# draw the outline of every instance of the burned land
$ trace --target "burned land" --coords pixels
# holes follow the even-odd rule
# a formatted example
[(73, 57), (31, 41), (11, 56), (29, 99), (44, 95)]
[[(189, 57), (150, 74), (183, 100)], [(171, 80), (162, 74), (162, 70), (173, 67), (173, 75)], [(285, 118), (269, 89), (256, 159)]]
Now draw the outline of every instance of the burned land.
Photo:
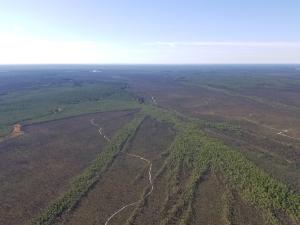
[[(230, 224), (264, 225), (275, 224), (300, 224), (300, 73), (293, 65), (271, 66), (191, 66), (98, 66), (89, 66), (53, 66), (49, 68), (25, 66), (6, 66), (0, 78), (0, 224), (18, 225), (25, 224), (73, 224), (134, 225), (203, 224), (207, 225)], [(102, 73), (91, 73), (94, 69)]]

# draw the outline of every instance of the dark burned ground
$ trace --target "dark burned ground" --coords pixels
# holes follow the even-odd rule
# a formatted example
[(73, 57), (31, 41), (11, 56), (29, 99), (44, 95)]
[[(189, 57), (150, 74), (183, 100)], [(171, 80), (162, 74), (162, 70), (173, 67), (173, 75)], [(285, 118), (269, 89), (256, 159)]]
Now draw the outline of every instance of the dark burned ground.
[(269, 224), (265, 221), (261, 211), (248, 203), (242, 200), (238, 193), (234, 190), (231, 190), (230, 196), (228, 201), (228, 205), (229, 209), (227, 217), (231, 224), (253, 225), (267, 225)]
[(193, 214), (191, 221), (191, 225), (210, 225), (231, 224), (254, 225), (267, 225), (263, 218), (261, 212), (251, 205), (242, 200), (239, 195), (236, 191), (231, 189), (226, 183), (221, 175), (217, 174), (210, 170), (208, 170), (201, 178), (198, 185), (194, 198), (192, 206)]
[[(287, 184), (295, 191), (300, 191), (299, 163), (300, 143), (300, 112), (299, 103), (295, 104), (295, 99), (300, 99), (300, 90), (281, 90), (282, 93), (276, 89), (268, 88), (258, 88), (245, 91), (233, 92), (216, 88), (210, 88), (206, 86), (186, 84), (168, 77), (162, 78), (155, 77), (146, 79), (137, 77), (131, 81), (133, 90), (150, 99), (152, 95), (156, 99), (157, 104), (163, 107), (175, 110), (183, 115), (187, 115), (207, 121), (224, 121), (236, 124), (240, 127), (243, 132), (242, 135), (229, 133), (223, 130), (209, 130), (207, 134), (222, 140), (227, 144), (243, 152), (247, 157), (273, 176)], [(279, 136), (278, 132), (288, 129), (287, 135), (298, 138), (299, 139), (295, 139), (280, 135)], [(287, 104), (287, 106), (279, 105), (281, 104)], [(276, 105), (273, 101), (277, 101)], [(256, 97), (260, 98), (258, 101)]]
[[(120, 208), (128, 204), (138, 200), (144, 187), (148, 184), (147, 180), (146, 165), (141, 160), (129, 157), (125, 154), (120, 154), (115, 160), (113, 164), (100, 180), (87, 195), (81, 201), (75, 209), (73, 213), (60, 219), (56, 224), (70, 224), (74, 225), (97, 224), (104, 224), (107, 218), (114, 212)], [(130, 207), (118, 215), (115, 220), (112, 220), (110, 224), (115, 224), (114, 221), (126, 221), (128, 215), (133, 208), (134, 207)]]
[(86, 167), (106, 145), (105, 139), (98, 135), (98, 129), (91, 125), (90, 121), (93, 117), (96, 122), (102, 126), (108, 136), (110, 136), (124, 124), (133, 118), (135, 111), (117, 111), (113, 112), (99, 113), (32, 125), (24, 127), (24, 135), (17, 138), (8, 140), (0, 143), (0, 192), (5, 194), (0, 194), (0, 224), (26, 224), (31, 218), (37, 214), (69, 187), (70, 181)]
[[(148, 118), (142, 124), (132, 141), (127, 146), (115, 159), (113, 163), (103, 175), (99, 181), (85, 197), (80, 202), (74, 210), (68, 214), (63, 216), (57, 222), (57, 224), (83, 225), (90, 224), (104, 224), (108, 217), (123, 206), (139, 200), (145, 188), (149, 187), (148, 174), (149, 165), (144, 161), (125, 154), (128, 153), (138, 155), (150, 160), (153, 164), (152, 174), (156, 173), (161, 165), (163, 158), (161, 154), (166, 151), (174, 137), (174, 133), (167, 125)], [(117, 225), (125, 223), (130, 216), (135, 207), (133, 206), (124, 210), (110, 221), (108, 225)], [(153, 195), (160, 192), (160, 188), (154, 182), (154, 188)], [(144, 220), (143, 224), (149, 224), (148, 220)]]
[[(180, 80), (160, 73), (159, 76), (128, 75), (128, 88), (136, 96), (145, 98), (146, 102), (179, 112), (185, 116), (190, 116), (214, 123), (217, 121), (240, 126), (241, 133), (230, 130), (230, 126), (223, 129), (207, 127), (203, 130), (209, 137), (214, 137), (240, 152), (270, 175), (286, 184), (299, 193), (300, 187), (299, 167), (300, 137), (300, 90), (297, 86), (295, 90), (256, 86), (252, 89), (242, 89), (238, 83), (232, 85), (237, 89), (188, 81), (184, 79)], [(95, 122), (101, 125), (106, 136), (111, 137), (116, 130), (133, 116), (130, 112), (116, 112), (83, 116), (25, 127), (25, 135), (18, 138), (0, 143), (0, 192), (6, 194), (0, 196), (0, 224), (23, 224), (36, 214), (69, 187), (71, 178), (80, 173), (103, 148), (107, 142), (90, 123), (90, 118), (95, 118)], [(135, 212), (136, 206), (129, 207), (111, 220), (109, 225), (123, 225), (129, 218), (133, 218), (131, 225), (144, 225), (171, 224), (178, 224), (182, 216), (181, 211), (171, 211), (181, 204), (184, 191), (188, 186), (191, 171), (179, 168), (178, 183), (170, 183), (170, 173), (168, 166), (159, 176), (155, 177), (168, 155), (163, 153), (168, 147), (174, 137), (174, 132), (165, 124), (146, 118), (133, 139), (114, 160), (99, 180), (72, 210), (58, 218), (55, 224), (74, 225), (104, 224), (107, 218), (123, 206), (139, 200), (145, 188), (149, 187), (148, 174), (149, 165), (144, 161), (126, 154), (126, 152), (141, 156), (153, 162), (154, 191)], [(192, 212), (190, 224), (226, 224), (265, 225), (262, 212), (243, 200), (238, 190), (231, 189), (222, 176), (211, 170), (201, 177), (191, 202)], [(281, 224), (293, 224), (284, 212), (274, 211)], [(285, 134), (299, 139), (290, 138), (277, 133), (288, 130)]]
[(226, 224), (227, 220), (226, 215), (226, 189), (219, 180), (219, 178), (213, 173), (209, 171), (200, 179), (197, 190), (195, 194), (194, 201), (192, 206), (193, 210), (192, 224), (215, 225), (222, 224)]
[(220, 131), (213, 129), (206, 129), (206, 133), (211, 136), (222, 140), (227, 144), (233, 146), (240, 151), (245, 154), (247, 158), (248, 158), (254, 162), (260, 167), (273, 176), (280, 180), (284, 183), (288, 184), (294, 191), (300, 192), (300, 176), (299, 172), (300, 160), (300, 148), (299, 144), (295, 143), (291, 143), (286, 140), (280, 140), (276, 139), (277, 137), (265, 135), (260, 131), (259, 133), (247, 132), (244, 131), (240, 134), (236, 134), (232, 132), (228, 131)]
[(163, 210), (164, 210), (164, 202), (166, 198), (168, 189), (167, 191), (168, 183), (164, 172), (163, 174), (155, 178), (154, 182), (155, 184), (155, 188), (151, 196), (152, 197), (147, 198), (145, 204), (139, 212), (135, 219), (133, 224), (136, 225), (144, 225), (142, 224), (153, 225), (160, 224), (161, 219)]
[[(252, 93), (247, 92), (247, 96), (245, 98), (244, 93), (234, 92), (233, 93), (222, 89), (207, 87), (208, 86), (186, 84), (171, 78), (165, 78), (157, 77), (147, 79), (136, 76), (132, 81), (132, 88), (137, 92), (145, 96), (150, 99), (152, 95), (156, 100), (157, 104), (163, 107), (174, 109), (186, 115), (197, 117), (207, 116), (238, 120), (252, 121), (259, 124), (269, 126), (281, 130), (288, 129), (288, 132), (291, 136), (300, 137), (300, 108), (293, 105), (283, 106), (280, 101), (274, 103), (269, 100), (268, 96), (278, 96), (278, 90), (274, 89), (275, 90), (270, 89), (266, 94), (265, 98), (257, 100), (256, 90), (252, 90)], [(293, 92), (300, 99), (300, 90)], [(275, 133), (271, 129), (270, 132)]]

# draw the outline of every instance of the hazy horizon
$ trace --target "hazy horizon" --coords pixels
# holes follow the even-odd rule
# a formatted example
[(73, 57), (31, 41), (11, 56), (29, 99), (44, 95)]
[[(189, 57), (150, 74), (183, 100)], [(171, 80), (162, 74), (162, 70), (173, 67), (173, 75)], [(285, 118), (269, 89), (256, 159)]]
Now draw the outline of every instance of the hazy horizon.
[(263, 2), (257, 0), (249, 2), (243, 2), (232, 0), (224, 2), (215, 0), (207, 2), (191, 0), (183, 2), (179, 1), (141, 1), (137, 2), (130, 0), (125, 2), (88, 0), (83, 2), (66, 0), (60, 1), (42, 2), (35, 0), (13, 2), (9, 1), (2, 1), (0, 11), (0, 64), (126, 64), (165, 64), (169, 65), (184, 64), (188, 65), (209, 64), (300, 64), (300, 32), (298, 28), (300, 17), (298, 10), (300, 6), (300, 2), (289, 0), (284, 2), (267, 0)]

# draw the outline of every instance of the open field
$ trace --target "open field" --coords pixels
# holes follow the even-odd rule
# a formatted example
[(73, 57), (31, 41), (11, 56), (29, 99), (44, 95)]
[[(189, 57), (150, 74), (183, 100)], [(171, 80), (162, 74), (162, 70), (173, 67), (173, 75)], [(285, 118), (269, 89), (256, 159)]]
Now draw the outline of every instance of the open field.
[[(162, 78), (158, 77), (144, 78), (134, 77), (133, 84), (133, 88), (137, 91), (142, 93), (150, 98), (152, 95), (156, 100), (157, 104), (167, 108), (171, 108), (185, 114), (196, 117), (207, 117), (231, 120), (248, 121), (269, 128), (270, 133), (278, 133), (284, 130), (288, 130), (286, 134), (296, 138), (300, 137), (299, 129), (300, 125), (299, 118), (300, 108), (283, 100), (271, 101), (266, 95), (264, 99), (256, 96), (257, 90), (266, 88), (260, 86), (252, 87), (252, 96), (249, 92), (247, 96), (239, 91), (233, 91), (205, 84), (208, 81), (212, 82), (217, 79), (220, 84), (226, 81), (226, 76), (212, 74), (212, 77), (206, 76), (206, 80), (199, 75), (190, 76), (186, 75), (184, 81), (175, 77)], [(296, 82), (291, 84), (291, 80), (287, 85), (293, 86), (288, 89), (298, 99), (300, 96), (300, 86)], [(280, 79), (279, 74), (276, 77), (269, 75), (256, 76), (256, 81), (266, 82), (267, 79), (271, 84), (273, 79)], [(282, 92), (285, 93), (287, 88), (279, 88), (271, 86), (268, 90), (270, 96), (275, 96)], [(231, 79), (235, 79), (236, 85), (232, 87), (240, 87), (244, 81), (242, 74), (238, 78), (228, 75)], [(294, 75), (293, 77), (297, 82), (298, 76)]]
[[(34, 76), (28, 75), (28, 80), (34, 82), (32, 87), (12, 89), (11, 84), (15, 79), (15, 83), (22, 82), (19, 85), (24, 83), (21, 76), (14, 77), (13, 75), (0, 78), (5, 81), (1, 90), (3, 91), (0, 95), (0, 137), (6, 135), (15, 123), (29, 124), (44, 121), (46, 121), (78, 115), (95, 112), (119, 110), (136, 108), (137, 105), (133, 97), (126, 92), (126, 84), (121, 82), (101, 80), (103, 82), (97, 81), (84, 80), (75, 76), (75, 78), (55, 76), (52, 81), (49, 77), (44, 81), (43, 76), (39, 77), (38, 74)], [(45, 84), (46, 80), (49, 84)], [(24, 85), (30, 85), (26, 83)]]
[(1, 181), (0, 186), (1, 194), (0, 224), (16, 224), (25, 223), (34, 216), (41, 212), (49, 203), (55, 199), (68, 188), (73, 177), (82, 172), (104, 148), (106, 141), (98, 135), (98, 129), (91, 125), (90, 119), (94, 119), (103, 127), (108, 135), (112, 136), (120, 127), (133, 118), (134, 111), (121, 111), (115, 112), (91, 114), (83, 116), (32, 125), (23, 127), (24, 134), (16, 139), (11, 139), (0, 143), (0, 165), (1, 169), (0, 176)]
[(203, 176), (199, 182), (197, 189), (195, 193), (195, 197), (192, 205), (193, 211), (193, 216), (191, 220), (191, 224), (209, 224), (211, 225), (224, 224), (228, 223), (226, 216), (227, 203), (225, 197), (226, 199), (226, 189), (222, 183), (218, 179), (215, 174), (208, 170), (207, 173)]
[[(162, 76), (155, 72), (152, 76), (139, 77), (135, 76), (131, 81), (133, 90), (147, 97), (151, 103), (152, 96), (155, 100), (155, 104), (168, 109), (176, 111), (185, 116), (189, 115), (207, 122), (207, 123), (226, 122), (223, 127), (205, 128), (207, 134), (222, 140), (226, 143), (236, 147), (252, 160), (272, 175), (290, 185), (294, 190), (299, 192), (300, 179), (299, 175), (300, 129), (300, 110), (299, 106), (300, 92), (300, 72), (288, 67), (284, 68), (256, 67), (251, 68), (243, 67), (207, 67), (198, 68), (192, 67), (185, 70), (179, 67), (173, 67)], [(230, 131), (235, 125), (239, 130)]]
[(228, 145), (234, 146), (238, 149), (250, 159), (270, 174), (280, 180), (287, 184), (294, 190), (300, 192), (299, 160), (300, 156), (299, 155), (300, 149), (299, 144), (295, 143), (292, 144), (286, 140), (277, 140), (277, 137), (265, 136), (261, 131), (261, 135), (256, 135), (256, 133), (251, 132), (244, 130), (240, 133), (237, 134), (233, 132), (227, 131), (222, 131), (209, 128), (211, 129), (205, 129), (205, 132), (209, 135), (216, 138), (221, 139)]
[[(96, 66), (18, 67), (0, 75), (0, 126), (2, 134), (0, 145), (0, 224), (20, 224), (43, 225), (57, 224), (148, 225), (232, 224), (243, 225), (297, 225), (300, 221), (300, 103), (300, 72), (291, 66), (126, 66)], [(101, 72), (93, 73), (94, 69)]]
[[(166, 125), (147, 118), (142, 124), (133, 138), (130, 142), (115, 159), (109, 169), (105, 172), (86, 197), (83, 198), (71, 215), (66, 215), (57, 222), (57, 224), (104, 224), (111, 215), (119, 209), (126, 205), (139, 201), (143, 192), (149, 185), (148, 175), (149, 165), (148, 163), (135, 156), (140, 156), (148, 160), (152, 163), (152, 168), (151, 173), (155, 174), (161, 166), (161, 154), (168, 148), (173, 136), (173, 132)], [(136, 205), (131, 205), (111, 220), (109, 224), (119, 224), (125, 222)], [(153, 192), (160, 192), (155, 185)]]

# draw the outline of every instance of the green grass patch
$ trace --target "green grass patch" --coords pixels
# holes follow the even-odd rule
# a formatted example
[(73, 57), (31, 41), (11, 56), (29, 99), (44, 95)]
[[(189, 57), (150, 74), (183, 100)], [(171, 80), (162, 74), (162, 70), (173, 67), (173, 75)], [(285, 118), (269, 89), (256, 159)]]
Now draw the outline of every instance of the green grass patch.
[(16, 123), (21, 123), (25, 124), (62, 118), (89, 113), (106, 111), (130, 109), (137, 108), (138, 104), (133, 97), (128, 93), (124, 84), (114, 83), (108, 83), (102, 82), (93, 84), (87, 83), (78, 86), (76, 85), (65, 85), (61, 86), (30, 90), (9, 93), (9, 94), (0, 96), (0, 136), (7, 135), (11, 126)]

